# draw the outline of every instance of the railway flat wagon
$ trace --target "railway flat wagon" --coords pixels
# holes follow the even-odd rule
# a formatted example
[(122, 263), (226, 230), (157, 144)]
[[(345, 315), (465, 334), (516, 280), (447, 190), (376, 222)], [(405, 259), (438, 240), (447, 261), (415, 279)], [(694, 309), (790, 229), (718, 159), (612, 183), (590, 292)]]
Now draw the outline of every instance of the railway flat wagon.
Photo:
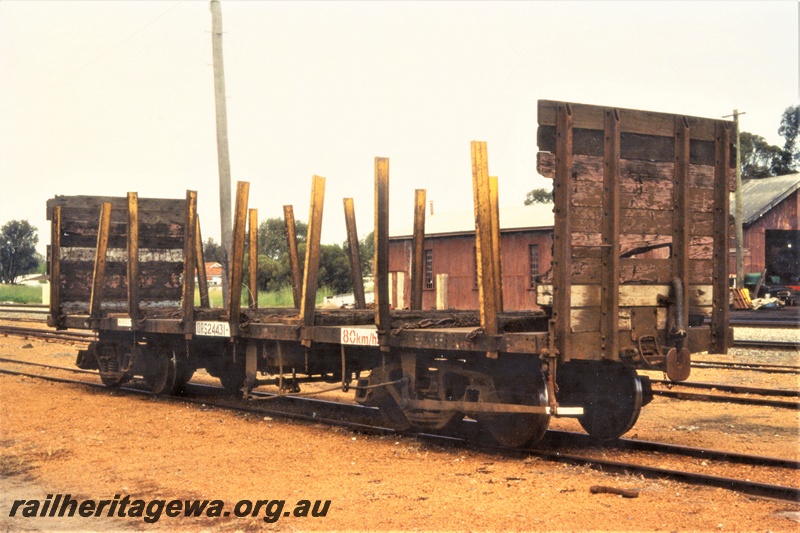
[[(209, 305), (195, 192), (189, 190), (184, 199), (144, 199), (131, 192), (126, 197), (58, 196), (47, 202), (50, 231), (51, 327), (95, 330), (99, 340), (78, 354), (77, 366), (96, 369), (109, 387), (140, 377), (154, 393), (174, 393), (200, 368), (217, 377), (228, 392), (247, 398), (255, 387), (272, 387), (277, 394), (294, 395), (309, 382), (329, 382), (354, 395), (355, 402), (378, 407), (390, 424), (399, 429), (446, 430), (468, 417), (503, 446), (520, 446), (541, 439), (552, 416), (575, 416), (590, 435), (605, 441), (627, 433), (652, 397), (648, 378), (636, 369), (661, 369), (675, 382), (688, 378), (693, 352), (725, 353), (729, 344), (727, 266), (729, 224), (728, 197), (733, 169), (733, 122), (668, 114), (540, 100), (538, 112), (538, 171), (554, 180), (555, 216), (553, 260), (549, 274), (537, 287), (537, 311), (503, 311), (496, 179), (489, 178), (486, 143), (471, 144), (479, 302), (476, 311), (420, 310), (424, 243), (424, 196), (417, 195), (411, 271), (411, 309), (391, 309), (388, 262), (389, 160), (375, 158), (375, 304), (369, 310), (364, 304), (357, 246), (350, 246), (356, 309), (315, 309), (325, 178), (313, 176), (305, 262), (301, 269), (296, 245), (292, 207), (284, 207), (297, 306), (290, 309), (258, 308), (255, 274), (257, 211), (248, 207), (249, 183), (238, 183), (229, 274), (230, 299), (217, 309)], [(349, 241), (357, 241), (351, 200), (344, 199)], [(246, 303), (239, 296), (244, 286), (249, 287)], [(251, 280), (244, 281), (246, 256)]]

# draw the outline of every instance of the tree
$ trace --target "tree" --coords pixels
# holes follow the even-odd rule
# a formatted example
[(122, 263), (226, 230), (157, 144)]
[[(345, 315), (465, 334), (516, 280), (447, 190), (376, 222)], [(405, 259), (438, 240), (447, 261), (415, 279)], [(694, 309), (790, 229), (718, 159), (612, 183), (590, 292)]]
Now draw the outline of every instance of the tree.
[[(258, 245), (259, 253), (276, 260), (280, 260), (284, 253), (288, 253), (287, 234), (284, 220), (278, 217), (274, 217), (262, 221), (258, 230)], [(304, 221), (295, 220), (295, 230), (297, 238), (298, 246), (306, 240), (308, 226)]]
[(38, 266), (35, 248), (38, 242), (37, 229), (26, 220), (19, 221), (13, 220), (0, 227), (0, 282), (13, 284), (18, 276), (35, 271)]
[(217, 262), (222, 263), (223, 255), (223, 250), (222, 246), (216, 243), (213, 238), (209, 237), (205, 242), (203, 246), (204, 260), (207, 262)]
[(775, 176), (783, 152), (780, 147), (768, 143), (764, 137), (746, 132), (740, 133), (741, 157), (741, 170), (742, 180), (757, 179), (765, 178)]
[(797, 145), (797, 139), (800, 132), (800, 105), (786, 108), (783, 114), (778, 132), (785, 140), (783, 148), (775, 145), (771, 145), (761, 136), (745, 132), (740, 133), (742, 172), (742, 180), (758, 179), (793, 173), (800, 167), (800, 149)]
[(553, 203), (553, 193), (552, 189), (550, 190), (542, 188), (538, 188), (532, 190), (528, 192), (524, 201), (524, 205), (530, 205), (536, 203), (544, 204)]
[(796, 172), (800, 162), (800, 148), (796, 143), (798, 135), (800, 132), (800, 104), (792, 107), (788, 107), (784, 112), (778, 132), (785, 140), (778, 167), (775, 172), (779, 175), (782, 175)]

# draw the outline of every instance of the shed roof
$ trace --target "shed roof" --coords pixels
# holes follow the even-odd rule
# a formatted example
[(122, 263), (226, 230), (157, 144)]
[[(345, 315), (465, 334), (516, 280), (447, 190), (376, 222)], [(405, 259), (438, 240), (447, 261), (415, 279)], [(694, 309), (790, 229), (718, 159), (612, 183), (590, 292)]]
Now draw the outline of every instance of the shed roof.
[[(748, 180), (742, 184), (743, 211), (742, 222), (745, 226), (750, 225), (793, 193), (800, 188), (800, 172), (781, 176), (769, 178)], [(731, 198), (731, 211), (735, 210), (735, 199), (732, 193)]]
[[(520, 206), (501, 208), (499, 214), (501, 231), (515, 231), (531, 229), (552, 229), (554, 224), (553, 204), (533, 204), (529, 206)], [(425, 221), (425, 236), (441, 236), (467, 234), (475, 233), (475, 219), (473, 210), (453, 212), (437, 213), (433, 215), (427, 215)], [(413, 236), (413, 227), (401, 227), (390, 230), (391, 239), (409, 238)]]

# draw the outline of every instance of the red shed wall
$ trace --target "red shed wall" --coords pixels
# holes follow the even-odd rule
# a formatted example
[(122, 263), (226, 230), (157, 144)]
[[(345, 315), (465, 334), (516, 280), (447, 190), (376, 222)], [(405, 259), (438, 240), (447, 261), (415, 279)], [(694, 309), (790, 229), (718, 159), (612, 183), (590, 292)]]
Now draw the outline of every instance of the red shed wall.
[[(501, 257), (503, 280), (504, 310), (519, 310), (538, 309), (536, 302), (536, 287), (530, 283), (530, 269), (529, 248), (530, 244), (537, 244), (539, 253), (539, 273), (543, 274), (550, 269), (552, 258), (552, 230), (510, 231), (501, 233)], [(433, 253), (433, 275), (448, 274), (448, 306), (454, 309), (478, 309), (478, 291), (475, 283), (476, 277), (475, 246), (474, 235), (457, 235), (453, 236), (426, 237), (425, 248)], [(406, 305), (410, 298), (410, 263), (412, 242), (410, 238), (392, 240), (390, 244), (389, 267), (390, 272), (404, 272), (406, 276)], [(423, 309), (436, 309), (436, 286), (433, 290), (423, 290)]]
[[(745, 227), (743, 232), (745, 252), (744, 261), (744, 273), (762, 272), (766, 267), (765, 260), (765, 230), (800, 230), (800, 191), (796, 191), (749, 226)], [(735, 254), (731, 254), (730, 272), (735, 273)], [(731, 240), (731, 248), (735, 249), (735, 240)]]

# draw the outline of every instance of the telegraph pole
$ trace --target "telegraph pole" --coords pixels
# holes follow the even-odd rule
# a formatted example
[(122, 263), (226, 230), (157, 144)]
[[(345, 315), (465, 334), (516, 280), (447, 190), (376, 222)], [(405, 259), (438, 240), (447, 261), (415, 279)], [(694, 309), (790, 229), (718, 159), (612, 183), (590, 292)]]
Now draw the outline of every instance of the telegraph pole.
[(221, 239), (223, 258), (222, 264), (223, 268), (222, 282), (223, 306), (227, 305), (229, 289), (229, 259), (231, 252), (231, 182), (230, 159), (228, 145), (226, 100), (222, 46), (222, 19), (221, 8), (219, 0), (210, 0), (210, 7), (212, 18), (212, 43), (215, 97), (217, 150), (218, 155), (220, 205)]
[(736, 253), (736, 287), (741, 289), (744, 285), (743, 261), (744, 263), (743, 222), (743, 215), (742, 196), (741, 189), (742, 185), (741, 174), (741, 153), (739, 123), (739, 116), (747, 113), (741, 112), (734, 108), (733, 114), (722, 118), (733, 117), (736, 127), (736, 180), (735, 203), (735, 211), (734, 215), (735, 221)]

